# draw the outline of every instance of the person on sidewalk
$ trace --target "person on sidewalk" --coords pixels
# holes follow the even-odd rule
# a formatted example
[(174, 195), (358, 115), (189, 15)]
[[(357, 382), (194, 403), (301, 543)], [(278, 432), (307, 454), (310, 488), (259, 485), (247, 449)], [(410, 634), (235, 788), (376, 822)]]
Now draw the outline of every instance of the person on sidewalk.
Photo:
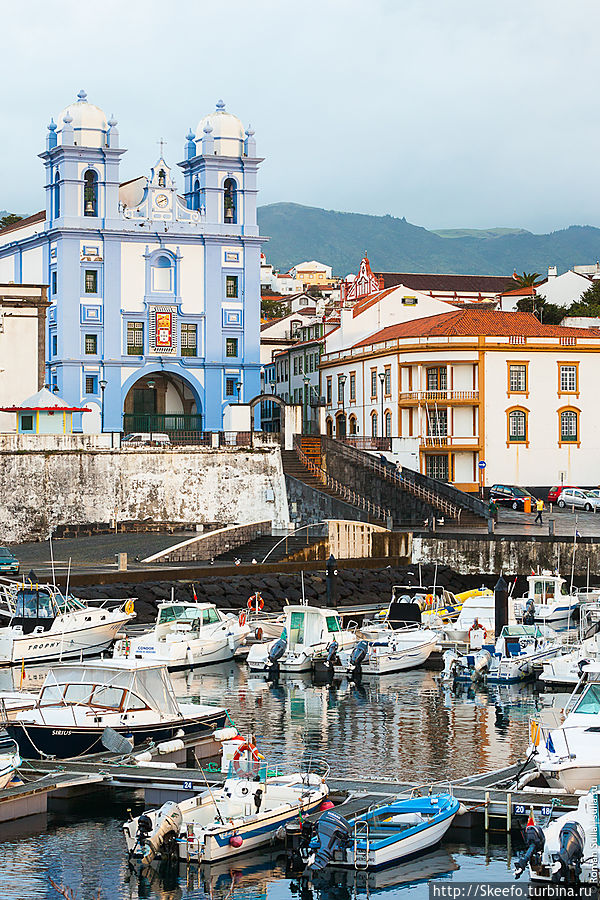
[(542, 514), (544, 507), (544, 502), (541, 498), (536, 501), (536, 516), (534, 521), (534, 525), (538, 520), (541, 527), (543, 524), (542, 518)]

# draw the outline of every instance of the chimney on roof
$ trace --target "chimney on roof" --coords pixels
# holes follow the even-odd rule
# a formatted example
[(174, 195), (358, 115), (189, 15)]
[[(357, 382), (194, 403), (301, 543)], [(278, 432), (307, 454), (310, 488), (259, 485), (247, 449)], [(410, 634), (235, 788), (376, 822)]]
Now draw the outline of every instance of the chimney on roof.
[(555, 278), (557, 277), (557, 266), (549, 266), (548, 269), (548, 279)]

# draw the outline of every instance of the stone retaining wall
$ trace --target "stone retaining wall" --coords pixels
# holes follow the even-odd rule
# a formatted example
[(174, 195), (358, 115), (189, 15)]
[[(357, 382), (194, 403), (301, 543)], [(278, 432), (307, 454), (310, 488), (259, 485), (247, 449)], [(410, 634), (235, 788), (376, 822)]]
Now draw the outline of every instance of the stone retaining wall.
[(221, 554), (245, 544), (260, 536), (272, 534), (272, 524), (269, 520), (241, 525), (230, 526), (181, 542), (166, 550), (161, 551), (147, 558), (142, 562), (179, 562), (199, 560), (208, 560)]

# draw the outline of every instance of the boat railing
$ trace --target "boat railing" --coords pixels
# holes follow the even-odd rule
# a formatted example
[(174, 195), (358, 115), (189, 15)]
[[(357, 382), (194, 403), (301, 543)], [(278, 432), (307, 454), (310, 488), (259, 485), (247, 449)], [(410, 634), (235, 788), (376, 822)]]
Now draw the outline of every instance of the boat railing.
[[(569, 726), (564, 725), (556, 727), (543, 723), (537, 718), (529, 717), (529, 725), (531, 742), (537, 747), (543, 745), (548, 751), (553, 753), (560, 759), (572, 759), (576, 757), (576, 753), (574, 753), (569, 745), (568, 732), (572, 732), (576, 731), (580, 734), (582, 730), (582, 726), (577, 725)], [(564, 748), (556, 749), (555, 742), (558, 735), (561, 735), (564, 742)], [(549, 740), (552, 749), (548, 746)]]
[(426, 796), (431, 796), (434, 792), (447, 794), (451, 797), (454, 797), (452, 784), (448, 779), (440, 782), (433, 782), (425, 783), (421, 785), (417, 785), (413, 787), (410, 793), (410, 798)]

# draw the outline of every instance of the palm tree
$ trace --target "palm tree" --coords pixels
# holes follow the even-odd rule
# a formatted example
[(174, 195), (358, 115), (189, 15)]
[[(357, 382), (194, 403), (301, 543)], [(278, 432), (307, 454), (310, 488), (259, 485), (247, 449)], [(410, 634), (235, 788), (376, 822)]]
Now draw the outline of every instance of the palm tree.
[(541, 283), (542, 275), (539, 273), (529, 273), (523, 272), (522, 275), (518, 275), (515, 270), (513, 274), (513, 278), (517, 283), (519, 287), (534, 287)]

